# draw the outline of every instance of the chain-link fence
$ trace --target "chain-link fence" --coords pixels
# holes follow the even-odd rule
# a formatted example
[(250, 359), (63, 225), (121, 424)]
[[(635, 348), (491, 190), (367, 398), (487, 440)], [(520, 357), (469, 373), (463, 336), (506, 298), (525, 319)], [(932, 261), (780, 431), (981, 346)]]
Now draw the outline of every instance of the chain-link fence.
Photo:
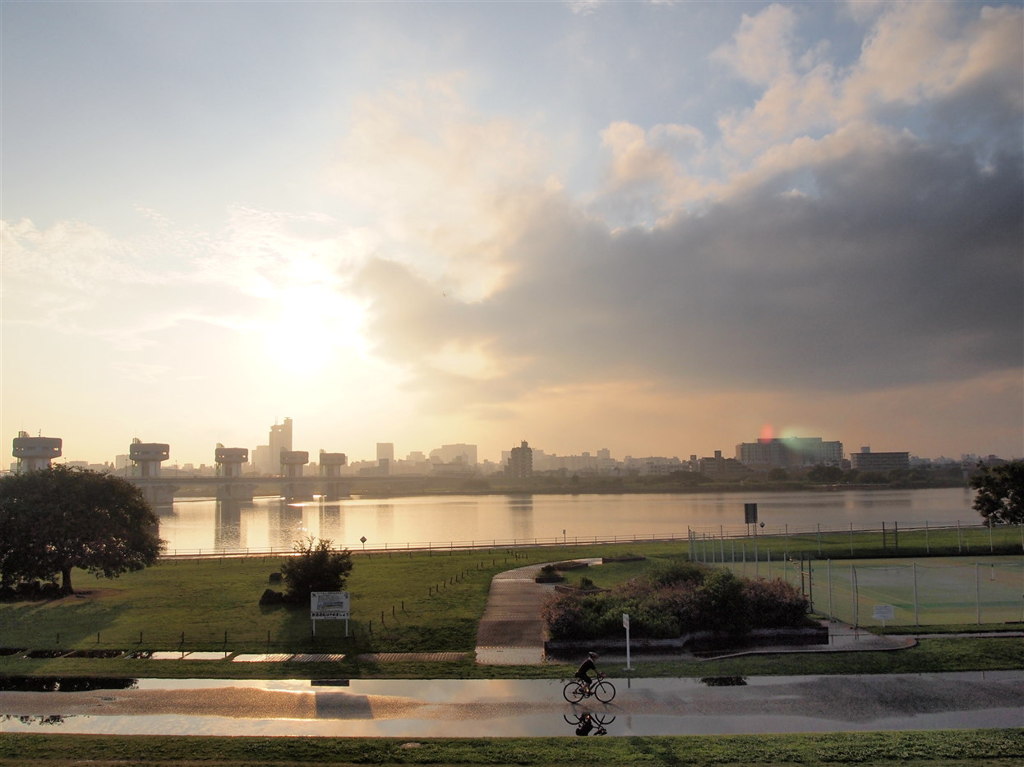
[(1024, 623), (1024, 558), (1015, 556), (953, 558), (850, 560), (781, 559), (723, 563), (739, 576), (786, 580), (809, 598), (813, 612), (855, 625), (869, 627), (967, 624)]

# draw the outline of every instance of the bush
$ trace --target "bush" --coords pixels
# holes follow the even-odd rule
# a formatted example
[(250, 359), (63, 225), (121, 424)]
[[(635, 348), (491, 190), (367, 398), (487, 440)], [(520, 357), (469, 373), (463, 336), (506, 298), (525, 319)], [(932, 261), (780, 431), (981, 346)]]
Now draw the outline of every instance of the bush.
[(350, 552), (346, 550), (332, 551), (330, 540), (316, 540), (310, 536), (304, 543), (296, 542), (294, 549), (297, 555), (283, 562), (281, 568), (282, 577), (287, 585), (285, 596), (286, 600), (292, 603), (308, 602), (311, 593), (315, 591), (338, 591), (342, 590), (353, 565)]
[(706, 630), (739, 637), (754, 628), (800, 627), (806, 624), (807, 602), (793, 587), (782, 581), (751, 581), (737, 577), (727, 570), (715, 570), (687, 563), (668, 567), (645, 579), (636, 579), (599, 593), (554, 595), (545, 606), (542, 614), (552, 640), (604, 639), (619, 636), (622, 629), (622, 613), (629, 614), (633, 637), (649, 639), (670, 639), (691, 632)]
[(743, 583), (743, 598), (745, 603), (746, 619), (750, 628), (778, 628), (799, 626), (807, 622), (808, 600), (792, 585), (780, 579), (770, 580), (748, 580)]

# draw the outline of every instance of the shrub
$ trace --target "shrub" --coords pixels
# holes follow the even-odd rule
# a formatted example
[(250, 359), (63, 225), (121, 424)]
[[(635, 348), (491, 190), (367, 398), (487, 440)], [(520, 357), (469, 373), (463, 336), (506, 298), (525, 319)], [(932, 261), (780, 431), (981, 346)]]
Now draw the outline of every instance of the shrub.
[(674, 638), (690, 632), (705, 630), (739, 636), (754, 628), (798, 627), (806, 624), (807, 602), (794, 587), (782, 581), (750, 581), (739, 578), (727, 570), (716, 570), (694, 565), (673, 565), (645, 579), (635, 579), (599, 593), (554, 595), (545, 606), (542, 614), (552, 639), (559, 640), (599, 639), (617, 637), (622, 629), (622, 613), (629, 613), (632, 636), (651, 639)]
[(310, 594), (315, 591), (337, 591), (342, 590), (353, 565), (350, 552), (346, 550), (335, 551), (331, 549), (332, 540), (317, 540), (311, 537), (304, 542), (296, 542), (294, 549), (297, 555), (283, 562), (281, 568), (282, 576), (287, 585), (286, 600), (292, 603), (301, 603), (309, 600)]
[(751, 628), (775, 628), (799, 626), (807, 621), (808, 601), (794, 586), (780, 579), (769, 580), (748, 580), (743, 583), (743, 595), (748, 623)]

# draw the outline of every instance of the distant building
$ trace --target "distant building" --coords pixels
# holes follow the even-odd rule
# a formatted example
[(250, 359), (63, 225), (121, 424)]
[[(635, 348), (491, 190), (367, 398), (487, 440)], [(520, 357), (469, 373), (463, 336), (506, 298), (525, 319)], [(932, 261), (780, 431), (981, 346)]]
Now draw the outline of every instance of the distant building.
[(667, 475), (674, 472), (688, 470), (688, 465), (683, 463), (678, 457), (670, 457), (653, 456), (636, 458), (631, 456), (626, 456), (623, 461), (623, 468), (628, 472), (643, 475)]
[(736, 446), (736, 459), (749, 468), (762, 471), (777, 468), (790, 469), (807, 468), (819, 465), (838, 467), (842, 465), (844, 451), (842, 443), (838, 441), (824, 441), (820, 438), (784, 437), (786, 438), (760, 438), (754, 443), (742, 443)]
[(720, 450), (716, 450), (713, 457), (701, 458), (698, 463), (700, 473), (713, 480), (726, 481), (740, 480), (749, 476), (752, 472), (750, 468), (735, 459), (723, 458)]
[(527, 441), (523, 440), (520, 446), (511, 450), (507, 469), (507, 473), (510, 477), (523, 479), (532, 476), (533, 472), (533, 450), (528, 445)]
[(285, 418), (282, 424), (275, 424), (270, 428), (268, 445), (259, 445), (253, 450), (252, 459), (257, 475), (279, 475), (281, 471), (281, 454), (292, 450), (292, 440), (293, 426), (291, 418)]
[(860, 453), (851, 453), (850, 460), (852, 469), (862, 472), (869, 472), (886, 473), (896, 470), (906, 470), (910, 468), (910, 457), (909, 452), (871, 452), (871, 447), (862, 447)]
[(477, 445), (461, 443), (444, 445), (430, 452), (430, 461), (435, 464), (462, 464), (473, 466), (477, 465)]

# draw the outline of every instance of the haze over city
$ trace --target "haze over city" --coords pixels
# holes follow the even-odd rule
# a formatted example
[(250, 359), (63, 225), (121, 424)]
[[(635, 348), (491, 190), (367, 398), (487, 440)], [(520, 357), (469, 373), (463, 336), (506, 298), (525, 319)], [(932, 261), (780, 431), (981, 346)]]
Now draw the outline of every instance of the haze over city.
[(376, 442), (394, 442), (398, 454), (464, 441), (492, 461), (522, 440), (559, 455), (607, 448), (615, 455), (708, 455), (763, 436), (811, 436), (925, 456), (1024, 455), (1024, 9), (1020, 2), (612, 3), (579, 1), (560, 3), (2, 3), (2, 18), (2, 378), (0, 434), (8, 441), (20, 431), (62, 438), (66, 458), (102, 462), (124, 453), (132, 438), (171, 444), (172, 463), (210, 464), (215, 444), (251, 447), (265, 442), (268, 425), (291, 416), (297, 448), (372, 458)]

